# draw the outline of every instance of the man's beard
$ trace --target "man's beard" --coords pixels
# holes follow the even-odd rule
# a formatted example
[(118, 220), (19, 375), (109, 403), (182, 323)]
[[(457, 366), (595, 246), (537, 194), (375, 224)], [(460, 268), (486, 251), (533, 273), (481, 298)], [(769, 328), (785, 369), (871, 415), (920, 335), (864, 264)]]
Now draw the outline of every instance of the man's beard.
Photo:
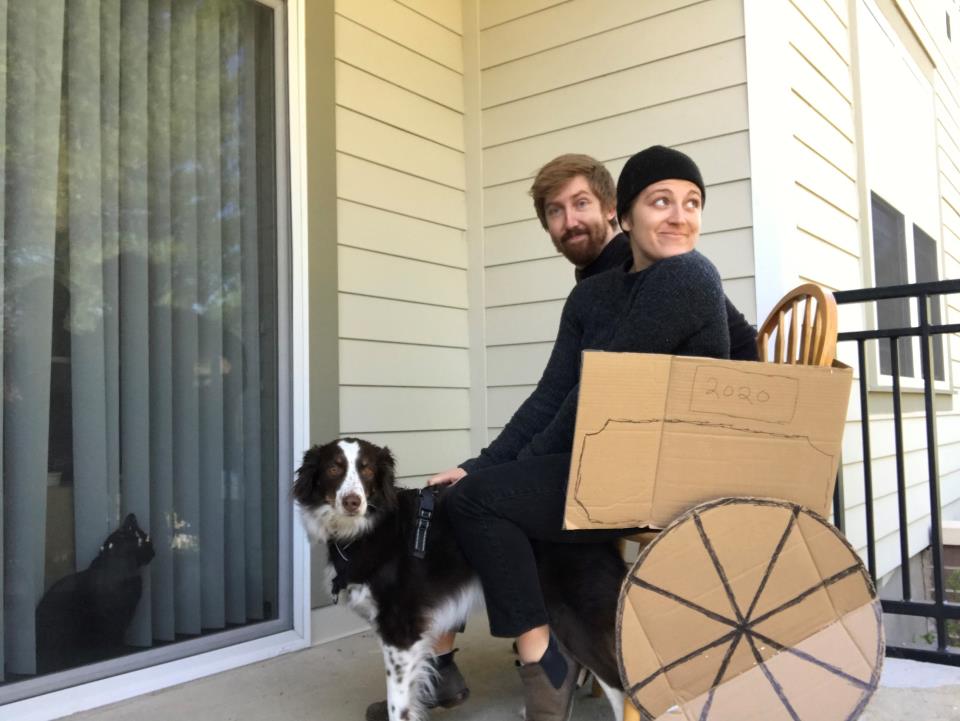
[[(582, 268), (593, 262), (601, 253), (607, 242), (607, 227), (605, 223), (603, 226), (597, 226), (587, 225), (565, 232), (559, 242), (554, 241), (557, 250), (578, 268)], [(571, 243), (571, 239), (585, 234), (587, 239), (580, 239), (575, 242)]]

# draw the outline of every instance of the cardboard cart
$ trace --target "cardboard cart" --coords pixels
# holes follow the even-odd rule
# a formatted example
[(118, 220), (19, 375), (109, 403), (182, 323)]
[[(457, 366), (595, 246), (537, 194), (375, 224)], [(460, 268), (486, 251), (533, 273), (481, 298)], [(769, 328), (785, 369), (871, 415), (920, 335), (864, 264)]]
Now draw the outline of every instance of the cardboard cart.
[(643, 527), (663, 530), (640, 554), (622, 589), (618, 614), (618, 650), (622, 680), (629, 699), (626, 717), (636, 719), (832, 721), (857, 718), (877, 686), (884, 650), (880, 606), (863, 564), (844, 538), (825, 518), (830, 512), (852, 377), (851, 369), (840, 364), (822, 367), (622, 353), (586, 352), (583, 359), (579, 404), (564, 523), (567, 529)]

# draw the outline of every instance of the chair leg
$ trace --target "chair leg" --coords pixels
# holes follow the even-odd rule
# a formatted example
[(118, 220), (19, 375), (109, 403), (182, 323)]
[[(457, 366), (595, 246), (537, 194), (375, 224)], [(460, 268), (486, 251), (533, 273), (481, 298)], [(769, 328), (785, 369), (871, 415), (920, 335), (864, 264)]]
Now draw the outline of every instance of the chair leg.
[(640, 721), (640, 714), (638, 709), (633, 705), (629, 699), (624, 699), (624, 708), (623, 721)]
[(591, 693), (591, 697), (598, 698), (603, 697), (604, 693), (602, 688), (594, 676), (592, 682)]

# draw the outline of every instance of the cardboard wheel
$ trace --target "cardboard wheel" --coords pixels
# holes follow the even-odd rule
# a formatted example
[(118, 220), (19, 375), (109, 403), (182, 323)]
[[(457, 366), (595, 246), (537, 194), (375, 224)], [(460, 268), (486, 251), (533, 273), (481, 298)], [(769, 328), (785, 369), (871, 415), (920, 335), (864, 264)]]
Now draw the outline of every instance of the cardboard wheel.
[(618, 654), (623, 685), (644, 721), (661, 718), (694, 721), (836, 721), (857, 719), (877, 687), (884, 651), (881, 606), (862, 562), (843, 536), (825, 518), (794, 504), (768, 499), (730, 498), (699, 505), (676, 520), (640, 554), (621, 591), (617, 620)]

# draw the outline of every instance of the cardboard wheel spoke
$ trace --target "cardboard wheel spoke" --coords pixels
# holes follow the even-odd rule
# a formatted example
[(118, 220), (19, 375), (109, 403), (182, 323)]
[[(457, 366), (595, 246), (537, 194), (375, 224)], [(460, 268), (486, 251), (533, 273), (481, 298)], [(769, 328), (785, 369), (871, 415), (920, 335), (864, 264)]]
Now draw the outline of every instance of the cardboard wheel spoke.
[[(859, 717), (878, 684), (884, 649), (880, 604), (862, 562), (840, 533), (823, 518), (795, 504), (767, 499), (730, 498), (699, 505), (676, 520), (640, 554), (624, 585), (618, 611), (618, 653), (623, 684), (644, 718), (695, 721), (754, 720), (819, 721), (852, 721)], [(697, 576), (691, 578), (685, 560), (696, 559)]]

